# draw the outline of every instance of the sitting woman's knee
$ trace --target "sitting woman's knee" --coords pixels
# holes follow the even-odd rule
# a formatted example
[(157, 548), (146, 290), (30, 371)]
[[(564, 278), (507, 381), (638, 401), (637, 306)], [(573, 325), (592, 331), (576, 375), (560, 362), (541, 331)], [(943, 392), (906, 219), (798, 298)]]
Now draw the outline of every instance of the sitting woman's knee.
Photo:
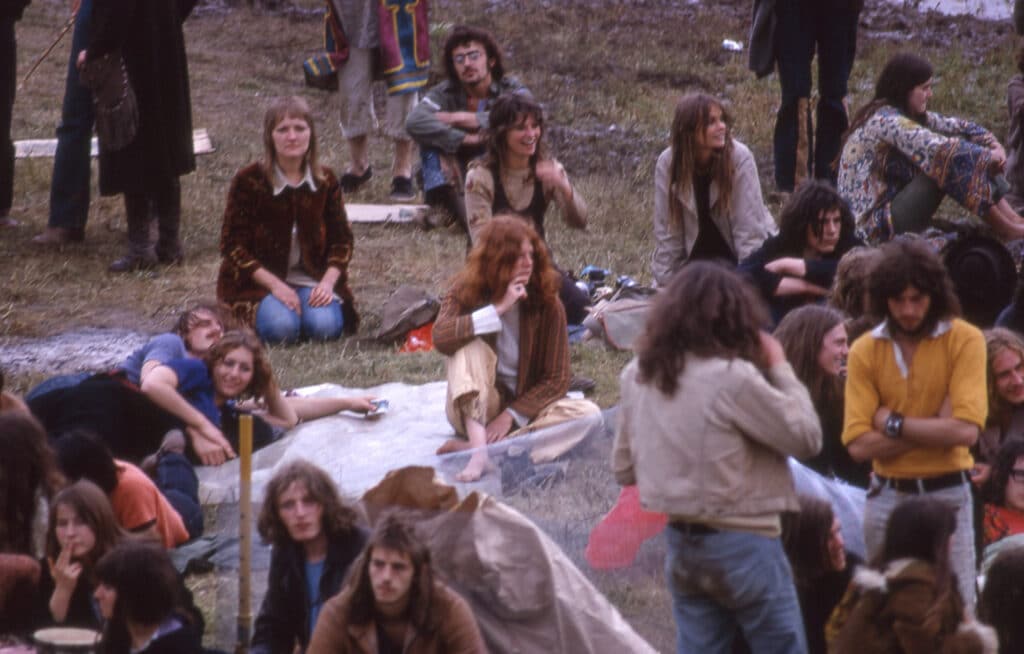
[(272, 295), (268, 295), (260, 304), (256, 312), (255, 329), (262, 340), (268, 343), (289, 343), (296, 342), (299, 338), (301, 330), (301, 323), (299, 315), (289, 309)]

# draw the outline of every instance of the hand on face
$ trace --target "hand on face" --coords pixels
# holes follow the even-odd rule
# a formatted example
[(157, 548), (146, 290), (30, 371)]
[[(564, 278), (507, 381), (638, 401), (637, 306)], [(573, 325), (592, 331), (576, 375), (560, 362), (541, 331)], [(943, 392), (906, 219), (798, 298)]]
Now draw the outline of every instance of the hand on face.
[(56, 586), (73, 589), (75, 586), (83, 568), (82, 564), (72, 560), (72, 551), (74, 548), (74, 543), (70, 543), (62, 548), (55, 562), (51, 557), (47, 559), (51, 575), (54, 580)]

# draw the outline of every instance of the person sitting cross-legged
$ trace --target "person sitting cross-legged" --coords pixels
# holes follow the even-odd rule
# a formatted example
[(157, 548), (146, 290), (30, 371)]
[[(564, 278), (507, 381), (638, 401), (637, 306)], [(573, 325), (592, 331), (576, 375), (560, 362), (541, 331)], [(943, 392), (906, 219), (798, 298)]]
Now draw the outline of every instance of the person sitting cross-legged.
[[(512, 436), (599, 412), (599, 408), (589, 401), (565, 399), (571, 376), (565, 311), (557, 296), (561, 277), (552, 264), (547, 250), (534, 228), (517, 216), (499, 215), (481, 228), (475, 246), (443, 302), (432, 333), (437, 350), (448, 357), (446, 415), (458, 434), (468, 440), (452, 439), (439, 449), (440, 454), (467, 448), (477, 448), (457, 480), (475, 481), (490, 463), (484, 446)], [(535, 462), (542, 460), (536, 451), (531, 455)]]

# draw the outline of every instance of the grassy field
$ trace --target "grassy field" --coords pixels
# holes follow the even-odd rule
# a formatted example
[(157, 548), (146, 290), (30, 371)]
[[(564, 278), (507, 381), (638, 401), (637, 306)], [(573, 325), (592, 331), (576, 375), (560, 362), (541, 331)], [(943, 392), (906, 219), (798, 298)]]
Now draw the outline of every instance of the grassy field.
[[(746, 54), (723, 50), (722, 39), (747, 40), (750, 2), (729, 0), (699, 4), (662, 0), (487, 0), (438, 0), (431, 5), (436, 53), (449, 26), (464, 22), (489, 27), (505, 46), (507, 68), (525, 81), (547, 109), (549, 148), (564, 164), (591, 209), (588, 231), (571, 231), (550, 215), (549, 239), (560, 265), (574, 270), (591, 263), (649, 282), (653, 163), (666, 141), (676, 98), (689, 89), (704, 89), (727, 99), (735, 118), (734, 135), (754, 150), (766, 199), (777, 214), (778, 201), (772, 191), (770, 142), (779, 85), (774, 76), (758, 81), (745, 68)], [(14, 212), (23, 225), (0, 233), (0, 367), (4, 343), (87, 327), (127, 327), (150, 333), (165, 329), (179, 310), (196, 299), (212, 297), (219, 258), (218, 235), (228, 182), (240, 167), (261, 156), (260, 121), (269, 97), (285, 94), (304, 94), (316, 111), (322, 161), (342, 170), (347, 157), (337, 121), (338, 97), (303, 87), (300, 65), (321, 43), (320, 0), (294, 0), (290, 11), (262, 12), (243, 7), (202, 6), (186, 24), (195, 126), (209, 129), (217, 152), (199, 158), (197, 172), (183, 178), (185, 265), (119, 277), (106, 274), (106, 266), (124, 248), (124, 219), (121, 198), (94, 198), (85, 242), (56, 251), (34, 248), (29, 240), (46, 225), (52, 159), (21, 160), (17, 163)], [(364, 320), (361, 337), (331, 343), (272, 349), (273, 366), (285, 387), (329, 381), (355, 387), (396, 380), (416, 383), (443, 378), (443, 362), (438, 354), (398, 354), (394, 347), (363, 339), (379, 325), (381, 308), (391, 290), (406, 282), (440, 294), (463, 258), (464, 239), (453, 231), (422, 232), (412, 225), (355, 225), (356, 245), (349, 276)], [(1016, 43), (1009, 25), (920, 14), (870, 1), (862, 16), (857, 58), (850, 84), (850, 105), (857, 108), (869, 98), (877, 72), (892, 53), (906, 48), (929, 57), (938, 68), (933, 109), (975, 119), (1003, 138), (1006, 132), (1005, 83), (1014, 74), (1013, 53)], [(617, 492), (602, 460), (604, 449), (578, 465), (578, 480), (553, 489), (549, 495), (521, 500), (519, 507), (542, 520), (585, 528), (609, 507)], [(645, 573), (593, 575), (597, 584), (658, 648), (670, 648), (672, 636), (663, 590), (655, 583), (657, 563), (640, 561)], [(18, 94), (14, 119), (14, 138), (52, 138), (59, 116), (70, 37), (63, 41)], [(66, 1), (34, 0), (19, 27), (19, 78), (50, 42), (69, 13)], [(580, 345), (572, 350), (575, 371), (598, 380), (595, 400), (605, 408), (617, 402), (617, 376), (628, 355)], [(386, 202), (390, 154), (383, 139), (374, 139), (370, 153), (377, 176), (355, 202)], [(23, 391), (48, 373), (42, 370), (8, 377), (10, 387)]]

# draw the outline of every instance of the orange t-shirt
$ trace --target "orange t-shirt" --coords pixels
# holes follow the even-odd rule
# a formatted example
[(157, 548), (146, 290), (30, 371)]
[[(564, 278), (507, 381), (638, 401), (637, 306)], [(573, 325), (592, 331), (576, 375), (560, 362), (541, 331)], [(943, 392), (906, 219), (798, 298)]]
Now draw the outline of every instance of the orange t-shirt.
[(114, 459), (117, 467), (118, 484), (109, 497), (118, 521), (124, 529), (133, 530), (155, 521), (156, 530), (166, 548), (172, 548), (187, 541), (190, 537), (181, 517), (148, 476), (136, 466), (128, 462)]

